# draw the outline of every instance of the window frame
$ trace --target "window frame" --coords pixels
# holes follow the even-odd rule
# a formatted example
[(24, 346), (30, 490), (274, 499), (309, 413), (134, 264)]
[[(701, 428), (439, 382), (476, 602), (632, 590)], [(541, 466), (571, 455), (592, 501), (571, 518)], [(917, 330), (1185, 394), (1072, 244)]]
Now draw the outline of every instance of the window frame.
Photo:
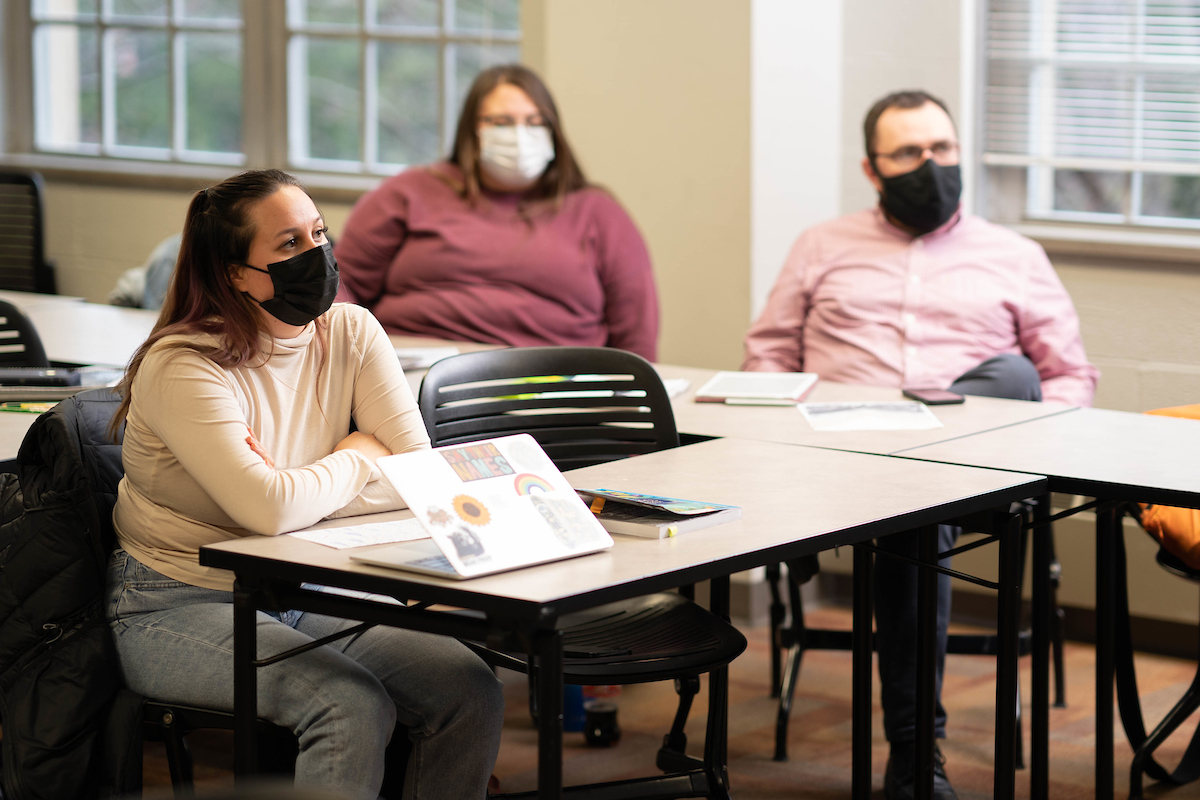
[[(235, 170), (277, 168), (287, 170), (327, 199), (350, 202), (379, 184), (387, 174), (380, 172), (330, 170), (319, 163), (291, 163), (289, 151), (288, 43), (289, 37), (288, 4), (283, 0), (242, 0), (243, 67), (242, 76), (243, 159), (237, 164), (138, 158), (109, 155), (82, 155), (36, 149), (32, 35), (34, 22), (29, 0), (11, 0), (0, 4), (0, 124), (0, 165), (40, 171), (46, 177), (76, 182), (187, 190), (225, 178)], [(458, 110), (444, 103), (439, 132), (440, 142), (452, 136)], [(476, 41), (460, 35), (447, 36), (441, 25), (435, 40)], [(520, 47), (524, 36), (523, 29), (510, 39)], [(508, 42), (511, 37), (493, 34), (493, 40)], [(444, 76), (447, 65), (439, 64), (445, 90)]]
[[(975, 147), (976, 205), (986, 210), (991, 167), (1025, 168), (1026, 196), (1020, 199), (1020, 219), (1003, 221), (1012, 228), (1041, 242), (1052, 252), (1149, 258), (1166, 261), (1195, 260), (1200, 244), (1200, 219), (1159, 217), (1141, 214), (1140, 188), (1144, 174), (1157, 173), (1156, 162), (1133, 159), (1117, 160), (989, 152), (987, 146), (987, 126), (990, 56), (989, 39), (989, 0), (975, 0), (975, 31), (963, 41), (973, 49), (976, 74), (969, 87), (979, 97), (973, 117), (979, 134)], [(1053, 186), (1055, 169), (1120, 172), (1128, 182), (1126, 207), (1121, 214), (1110, 215), (1053, 209)], [(1200, 166), (1183, 162), (1162, 162), (1165, 174), (1200, 175)], [(1136, 74), (1143, 64), (1136, 62), (1121, 66)], [(1062, 58), (1051, 58), (1052, 70), (1062, 65)], [(1053, 95), (1053, 84), (1043, 87), (1042, 95)], [(1040, 135), (1054, 136), (1053, 126)], [(1030, 89), (1030, 103), (1034, 102), (1034, 90)], [(1039, 204), (1050, 210), (1033, 210)], [(1200, 72), (1200, 65), (1189, 68)]]
[[(460, 45), (474, 45), (480, 42), (479, 36), (454, 29), (450, 2), (440, 0), (437, 29), (370, 24), (364, 18), (355, 26), (303, 22), (286, 13), (285, 44), (287, 73), (302, 74), (299, 40), (307, 36), (358, 41), (360, 45), (360, 64), (363, 90), (360, 103), (360, 130), (361, 161), (340, 162), (329, 159), (295, 157), (299, 139), (307, 127), (303, 119), (306, 108), (301, 101), (307, 87), (304, 80), (291, 81), (288, 86), (288, 163), (292, 169), (369, 175), (383, 177), (410, 166), (378, 161), (378, 111), (377, 94), (376, 49), (381, 42), (409, 42), (436, 46), (440, 56), (438, 60), (438, 89), (439, 107), (437, 139), (442, 153), (448, 153), (452, 144), (459, 110), (455, 81), (454, 48)], [(488, 41), (520, 47), (522, 32), (488, 31)], [(361, 13), (365, 16), (366, 4), (361, 3)]]

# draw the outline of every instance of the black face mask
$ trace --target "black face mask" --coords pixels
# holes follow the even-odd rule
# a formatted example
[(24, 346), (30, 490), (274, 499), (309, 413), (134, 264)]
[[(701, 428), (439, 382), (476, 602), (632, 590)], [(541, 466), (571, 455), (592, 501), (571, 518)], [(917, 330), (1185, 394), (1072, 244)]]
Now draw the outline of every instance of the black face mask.
[(922, 234), (927, 233), (939, 227), (949, 220), (959, 207), (961, 192), (961, 176), (959, 165), (941, 166), (929, 159), (916, 169), (901, 175), (882, 179), (883, 188), (881, 202), (885, 210), (898, 221)]
[(265, 301), (256, 301), (266, 311), (286, 324), (300, 326), (306, 325), (329, 309), (337, 292), (339, 284), (339, 270), (330, 243), (327, 242), (286, 260), (268, 265), (267, 270), (245, 265), (250, 269), (270, 275), (275, 291), (275, 296)]

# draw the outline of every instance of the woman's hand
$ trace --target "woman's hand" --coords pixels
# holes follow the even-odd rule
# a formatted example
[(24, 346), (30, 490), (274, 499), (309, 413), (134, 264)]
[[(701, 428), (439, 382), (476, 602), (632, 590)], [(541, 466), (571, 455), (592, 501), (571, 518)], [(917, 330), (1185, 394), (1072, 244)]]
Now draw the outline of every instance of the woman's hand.
[(248, 435), (245, 441), (250, 447), (252, 451), (263, 459), (265, 463), (269, 468), (274, 469), (275, 465), (273, 459), (265, 450), (257, 439), (252, 429), (247, 426)]
[(379, 457), (391, 455), (391, 451), (387, 448), (373, 436), (360, 431), (356, 431), (351, 433), (335, 446), (334, 451), (344, 450), (348, 449), (358, 451), (367, 458), (374, 465)]

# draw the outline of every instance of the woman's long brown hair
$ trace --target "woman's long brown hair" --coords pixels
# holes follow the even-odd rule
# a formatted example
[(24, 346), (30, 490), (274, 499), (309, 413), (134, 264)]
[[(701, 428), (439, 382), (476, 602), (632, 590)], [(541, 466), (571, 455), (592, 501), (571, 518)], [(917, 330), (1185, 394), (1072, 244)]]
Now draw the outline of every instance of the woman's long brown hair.
[(483, 100), (497, 86), (509, 84), (521, 89), (533, 101), (551, 132), (556, 156), (534, 186), (529, 190), (528, 195), (533, 201), (549, 201), (556, 209), (560, 207), (567, 194), (590, 186), (568, 143), (553, 98), (542, 80), (531, 70), (519, 64), (499, 65), (483, 71), (476, 78), (467, 94), (459, 117), (453, 148), (448, 160), (459, 167), (463, 176), (463, 186), (456, 188), (470, 205), (475, 205), (481, 193), (479, 166), (480, 147), (478, 138), (479, 110)]
[[(246, 263), (255, 231), (249, 216), (254, 206), (286, 186), (304, 187), (289, 174), (275, 170), (246, 171), (194, 195), (187, 211), (179, 255), (166, 297), (152, 333), (133, 355), (118, 389), (123, 399), (108, 429), (113, 437), (130, 409), (133, 382), (148, 352), (159, 340), (174, 335), (211, 334), (215, 343), (207, 346), (185, 341), (176, 345), (194, 350), (224, 368), (236, 368), (260, 355), (260, 324), (256, 305), (232, 286), (232, 270)], [(323, 331), (323, 320), (318, 319), (318, 335)]]

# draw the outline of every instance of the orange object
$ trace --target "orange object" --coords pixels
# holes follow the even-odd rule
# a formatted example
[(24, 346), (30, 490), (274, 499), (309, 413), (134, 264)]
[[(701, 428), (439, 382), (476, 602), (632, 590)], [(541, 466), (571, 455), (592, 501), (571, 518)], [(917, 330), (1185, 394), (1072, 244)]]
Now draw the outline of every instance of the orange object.
[[(1139, 504), (1142, 510), (1140, 522), (1144, 528), (1158, 539), (1164, 548), (1176, 556), (1192, 569), (1200, 570), (1200, 510), (1148, 504)], [(1200, 420), (1200, 404), (1196, 404), (1154, 410), (1145, 413)]]

